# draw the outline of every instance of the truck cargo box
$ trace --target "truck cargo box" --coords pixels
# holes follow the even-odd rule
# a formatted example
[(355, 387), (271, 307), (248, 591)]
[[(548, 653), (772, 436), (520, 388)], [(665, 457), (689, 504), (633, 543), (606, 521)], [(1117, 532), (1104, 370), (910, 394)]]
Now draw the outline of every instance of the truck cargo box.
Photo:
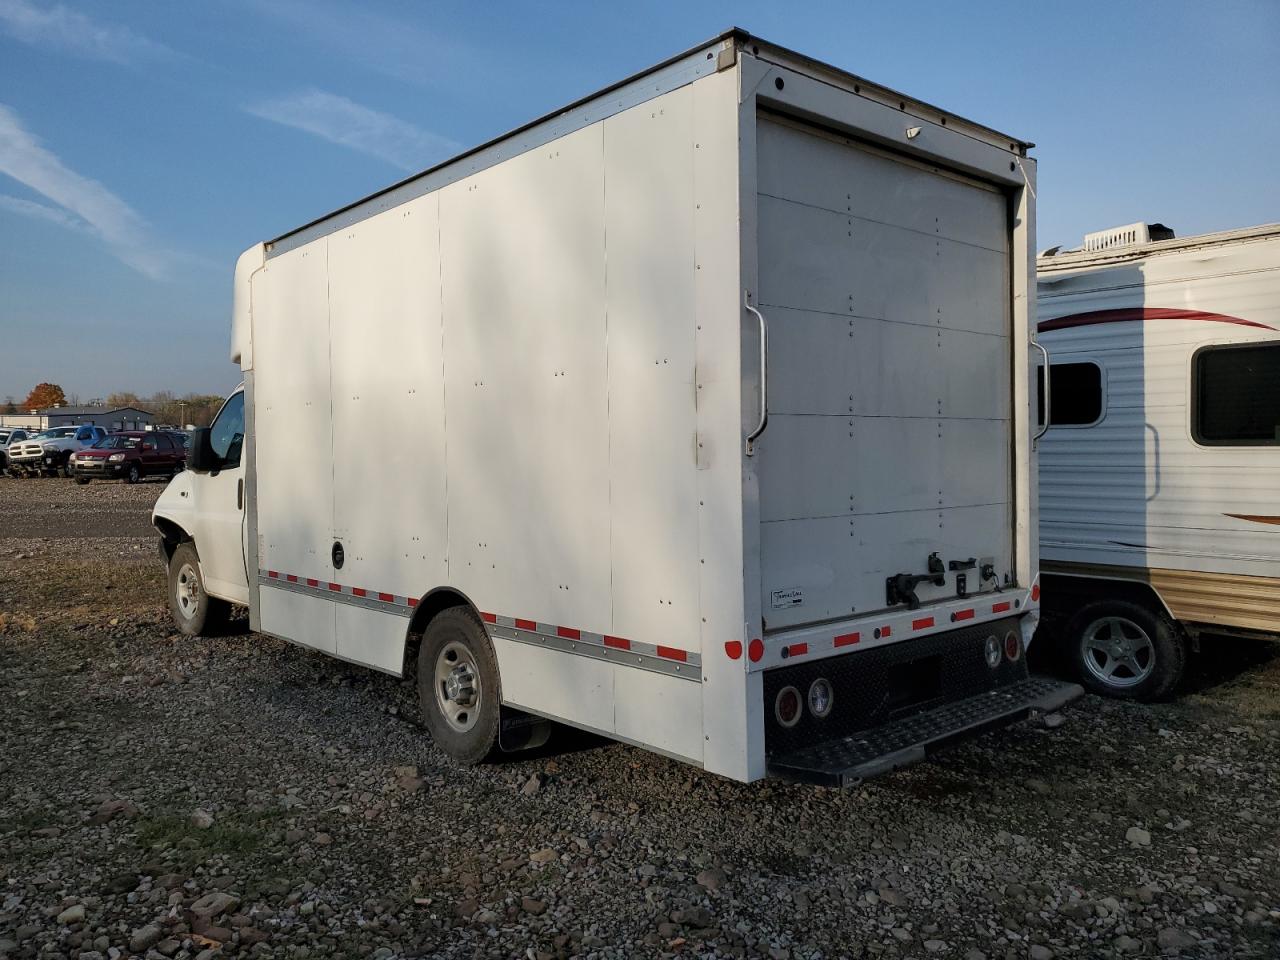
[[(472, 760), (538, 717), (573, 724), (747, 781), (773, 773), (841, 783), (909, 761), (958, 736), (1070, 700), (1079, 688), (1028, 679), (1023, 651), (1038, 617), (1030, 336), (1035, 171), (1025, 143), (734, 30), (628, 80), (246, 253), (238, 263), (232, 358), (244, 369), (244, 464), (217, 470), (220, 479), (244, 470), (246, 601), (254, 628), (392, 673), (418, 671), (429, 727), (453, 755)], [(183, 529), (166, 496), (156, 517)]]

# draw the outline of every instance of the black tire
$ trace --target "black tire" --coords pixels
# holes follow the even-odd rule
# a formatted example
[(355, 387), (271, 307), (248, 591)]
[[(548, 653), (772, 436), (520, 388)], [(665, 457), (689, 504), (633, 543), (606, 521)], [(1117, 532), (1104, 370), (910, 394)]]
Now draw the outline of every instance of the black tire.
[(74, 468), (69, 458), (62, 464), (62, 473), (64, 477), (70, 479), (74, 477)]
[(76, 483), (80, 485), (86, 485), (90, 483), (90, 478), (84, 477), (74, 477)]
[(168, 563), (168, 597), (171, 613), (180, 632), (189, 636), (208, 636), (225, 632), (232, 604), (224, 600), (210, 596), (205, 592), (198, 553), (190, 541), (181, 544), (176, 548)]
[(124, 478), (125, 482), (129, 484), (135, 484), (139, 482), (143, 475), (140, 465), (133, 461), (129, 466)]
[[(417, 667), (419, 699), (425, 723), (435, 743), (457, 763), (468, 766), (482, 762), (497, 750), (500, 723), (501, 690), (496, 658), (487, 633), (481, 621), (468, 607), (447, 608), (433, 618), (426, 629), (419, 651)], [(448, 698), (444, 683), (437, 684), (437, 666), (454, 662), (465, 668), (468, 655), (475, 670), (475, 703), (463, 706)], [(448, 659), (450, 652), (460, 656), (455, 662)]]
[[(1063, 632), (1064, 649), (1080, 682), (1092, 692), (1109, 697), (1146, 702), (1161, 700), (1173, 694), (1182, 680), (1187, 658), (1187, 641), (1180, 627), (1164, 612), (1134, 601), (1114, 599), (1089, 602), (1072, 616)], [(1116, 651), (1128, 653), (1128, 661), (1139, 669), (1121, 665), (1111, 672), (1111, 681), (1107, 680), (1108, 666), (1122, 658), (1111, 656)], [(1119, 643), (1115, 651), (1108, 652), (1097, 649), (1109, 642)]]

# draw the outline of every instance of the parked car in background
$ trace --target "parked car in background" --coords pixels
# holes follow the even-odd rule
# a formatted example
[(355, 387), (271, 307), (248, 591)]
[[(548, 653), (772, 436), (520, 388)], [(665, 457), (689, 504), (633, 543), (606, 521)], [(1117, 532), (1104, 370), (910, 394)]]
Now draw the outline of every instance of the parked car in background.
[(82, 450), (73, 455), (71, 462), (72, 474), (78, 484), (87, 484), (92, 479), (122, 479), (128, 483), (135, 483), (147, 476), (174, 476), (185, 467), (186, 449), (179, 437), (160, 431), (123, 431), (108, 435), (90, 448)]
[(29, 434), (27, 430), (20, 428), (0, 428), (0, 474), (6, 473), (8, 466), (7, 448), (11, 444), (26, 440)]
[(56, 475), (60, 473), (71, 477), (70, 457), (73, 453), (91, 446), (106, 436), (106, 430), (99, 426), (85, 424), (52, 428), (35, 435), (18, 444), (10, 444), (8, 451), (9, 472), (18, 476)]

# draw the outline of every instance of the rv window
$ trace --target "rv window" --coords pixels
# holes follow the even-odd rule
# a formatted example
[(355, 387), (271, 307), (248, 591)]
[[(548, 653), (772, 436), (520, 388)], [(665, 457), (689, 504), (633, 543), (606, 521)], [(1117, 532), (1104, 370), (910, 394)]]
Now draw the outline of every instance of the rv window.
[[(1052, 364), (1050, 368), (1051, 385), (1050, 406), (1050, 426), (1084, 426), (1096, 424), (1102, 418), (1103, 406), (1102, 373), (1099, 365), (1090, 362)], [(1038, 423), (1044, 424), (1044, 403), (1043, 374), (1037, 381), (1038, 391)]]
[(1192, 427), (1196, 440), (1203, 445), (1280, 445), (1280, 341), (1262, 344), (1228, 345), (1201, 349), (1194, 355), (1192, 367)]

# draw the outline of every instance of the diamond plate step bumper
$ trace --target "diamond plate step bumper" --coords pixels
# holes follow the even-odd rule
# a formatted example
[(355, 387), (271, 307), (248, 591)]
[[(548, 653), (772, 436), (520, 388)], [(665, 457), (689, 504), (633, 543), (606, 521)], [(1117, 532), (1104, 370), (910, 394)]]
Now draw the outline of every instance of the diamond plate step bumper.
[(1044, 677), (1032, 677), (1002, 688), (959, 700), (860, 733), (812, 745), (768, 758), (769, 773), (785, 779), (825, 785), (852, 786), (860, 781), (918, 762), (933, 752), (987, 730), (1011, 724), (1029, 715), (1034, 709), (1049, 713), (1082, 696), (1081, 686)]

